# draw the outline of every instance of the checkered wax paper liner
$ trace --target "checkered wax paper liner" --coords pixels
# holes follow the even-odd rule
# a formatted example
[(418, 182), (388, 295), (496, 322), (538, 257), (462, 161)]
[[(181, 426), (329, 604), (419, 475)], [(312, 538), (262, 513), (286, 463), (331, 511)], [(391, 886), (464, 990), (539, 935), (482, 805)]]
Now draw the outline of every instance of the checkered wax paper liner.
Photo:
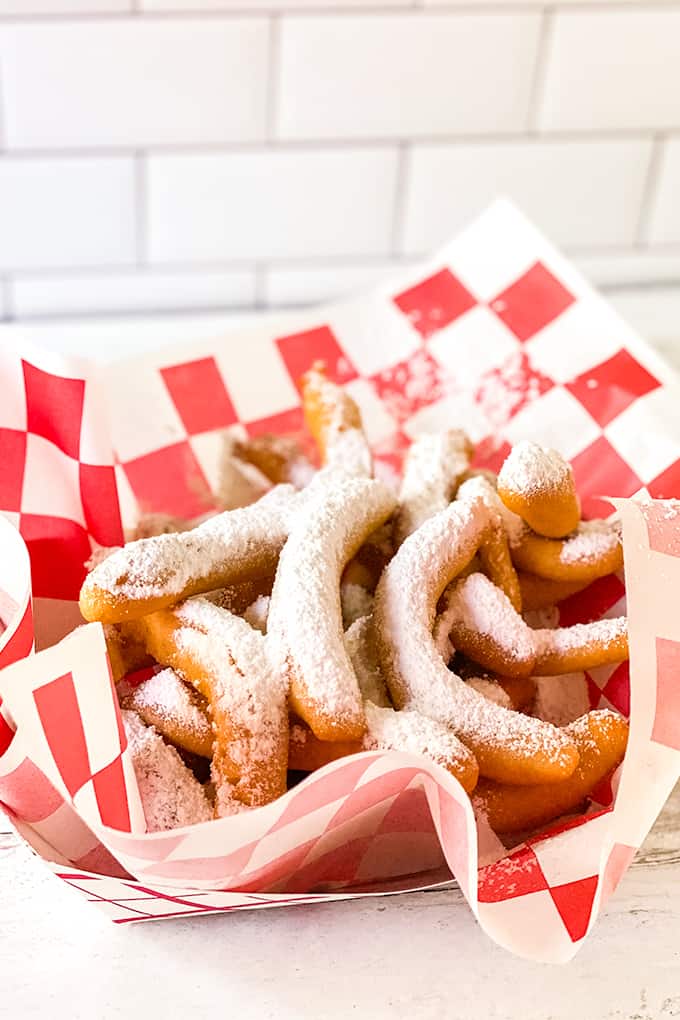
[[(669, 497), (680, 493), (680, 425), (675, 409), (680, 393), (675, 377), (518, 213), (501, 202), (411, 278), (347, 303), (301, 314), (269, 318), (235, 337), (216, 338), (100, 371), (40, 352), (1, 352), (0, 381), (9, 397), (0, 408), (0, 505), (20, 528), (31, 555), (38, 640), (67, 629), (92, 544), (114, 544), (142, 508), (193, 516), (213, 507), (222, 432), (296, 431), (302, 424), (296, 380), (311, 361), (321, 357), (359, 402), (382, 473), (394, 472), (410, 436), (447, 425), (463, 425), (478, 443), (478, 462), (496, 466), (514, 440), (528, 437), (560, 448), (572, 461), (587, 514), (610, 511), (601, 495)], [(0, 763), (0, 796), (26, 838), (60, 875), (122, 921), (322, 899), (423, 885), (423, 873), (439, 878), (444, 860), (456, 876), (480, 922), (499, 943), (534, 959), (564, 960), (571, 957), (622, 874), (680, 772), (680, 697), (675, 694), (680, 630), (668, 608), (677, 602), (678, 526), (667, 503), (641, 507), (622, 502), (631, 634), (631, 687), (626, 667), (608, 667), (583, 677), (585, 705), (631, 709), (631, 737), (614, 804), (603, 790), (588, 816), (553, 829), (478, 871), (478, 843), (468, 801), (451, 776), (422, 758), (373, 752), (340, 761), (313, 775), (273, 805), (230, 819), (169, 833), (145, 835), (99, 626), (83, 627), (57, 646), (0, 673), (0, 689), (18, 729)], [(614, 577), (561, 607), (563, 624), (617, 613), (621, 610), (623, 585)]]

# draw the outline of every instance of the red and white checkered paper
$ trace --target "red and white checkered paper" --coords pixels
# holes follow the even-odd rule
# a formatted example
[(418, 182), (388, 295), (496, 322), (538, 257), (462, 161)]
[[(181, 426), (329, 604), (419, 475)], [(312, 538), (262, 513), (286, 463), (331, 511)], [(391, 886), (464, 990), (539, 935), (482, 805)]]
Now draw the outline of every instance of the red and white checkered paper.
[[(354, 755), (315, 773), (272, 805), (235, 817), (161, 834), (147, 834), (98, 624), (74, 630), (74, 606), (91, 548), (121, 542), (123, 524), (152, 509), (193, 517), (213, 508), (222, 432), (296, 431), (302, 426), (297, 379), (319, 357), (359, 402), (381, 472), (394, 473), (410, 437), (446, 426), (464, 426), (478, 444), (478, 463), (496, 467), (513, 441), (528, 437), (557, 447), (571, 459), (587, 515), (611, 511), (601, 497), (680, 497), (680, 386), (672, 373), (511, 206), (499, 202), (416, 274), (354, 301), (293, 315), (268, 317), (246, 331), (100, 369), (27, 348), (0, 351), (0, 507), (20, 530), (31, 557), (36, 636), (41, 652), (0, 671), (0, 689), (6, 717), (16, 729), (0, 758), (0, 800), (25, 838), (57, 874), (120, 922), (379, 894), (429, 886), (454, 874), (482, 926), (497, 942), (526, 957), (563, 962), (573, 956), (680, 776), (680, 619), (674, 611), (680, 592), (680, 523), (668, 503), (621, 500), (631, 645), (630, 680), (627, 666), (602, 668), (582, 677), (584, 707), (613, 706), (631, 717), (628, 756), (613, 783), (601, 790), (587, 815), (561, 824), (503, 856), (490, 834), (476, 831), (468, 799), (452, 776), (426, 760), (393, 752)], [(611, 577), (561, 606), (562, 624), (621, 613), (624, 584)], [(28, 591), (26, 570), (18, 559), (7, 577), (2, 549), (17, 540), (0, 528), (0, 583), (8, 590)]]

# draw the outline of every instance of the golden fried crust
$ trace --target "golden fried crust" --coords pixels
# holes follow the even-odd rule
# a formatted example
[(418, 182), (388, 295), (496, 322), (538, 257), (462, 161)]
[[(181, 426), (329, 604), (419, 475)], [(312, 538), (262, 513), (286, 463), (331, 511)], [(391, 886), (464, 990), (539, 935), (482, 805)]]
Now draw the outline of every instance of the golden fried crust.
[(579, 754), (579, 763), (571, 776), (560, 782), (538, 786), (512, 786), (481, 779), (473, 796), (474, 806), (488, 821), (492, 829), (499, 833), (519, 832), (539, 827), (579, 807), (585, 799), (623, 760), (628, 736), (628, 725), (624, 719), (616, 714), (605, 710), (592, 712), (566, 727), (576, 743)]

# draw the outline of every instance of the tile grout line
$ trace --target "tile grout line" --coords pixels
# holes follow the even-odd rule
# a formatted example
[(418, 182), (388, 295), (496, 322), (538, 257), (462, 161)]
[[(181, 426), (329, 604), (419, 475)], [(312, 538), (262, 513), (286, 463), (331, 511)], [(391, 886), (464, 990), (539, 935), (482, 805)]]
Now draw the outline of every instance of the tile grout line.
[(144, 267), (148, 262), (147, 189), (147, 164), (145, 151), (140, 149), (134, 152), (134, 230), (135, 258), (137, 268)]
[(526, 123), (527, 131), (531, 138), (540, 137), (537, 124), (544, 94), (554, 27), (555, 13), (553, 8), (544, 7), (542, 13), (535, 64), (531, 84)]
[(665, 132), (658, 132), (653, 139), (649, 163), (643, 189), (633, 242), (635, 249), (650, 250), (648, 237), (655, 200), (658, 190), (663, 160), (668, 136)]
[(265, 107), (265, 140), (267, 144), (272, 145), (276, 142), (276, 131), (279, 103), (281, 40), (281, 19), (279, 15), (272, 15), (269, 19), (267, 57), (267, 73)]

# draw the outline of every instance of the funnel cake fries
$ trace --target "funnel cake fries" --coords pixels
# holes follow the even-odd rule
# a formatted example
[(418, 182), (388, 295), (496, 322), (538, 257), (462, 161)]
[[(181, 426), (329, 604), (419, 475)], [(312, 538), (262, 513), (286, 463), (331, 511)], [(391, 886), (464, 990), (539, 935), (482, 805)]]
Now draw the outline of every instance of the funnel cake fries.
[(292, 486), (279, 486), (251, 506), (222, 513), (190, 531), (162, 535), (132, 543), (112, 553), (87, 576), (80, 593), (80, 610), (86, 620), (113, 623), (137, 618), (176, 603), (190, 596), (255, 578), (273, 575), (278, 557), (287, 537), (296, 495)]
[(532, 630), (514, 609), (505, 594), (482, 573), (475, 573), (448, 588), (444, 597), (446, 604), (435, 624), (435, 643), (442, 652), (444, 640), (448, 637), (453, 647), (488, 670), (514, 677), (562, 675), (628, 659), (626, 618), (607, 619), (565, 628)]
[(557, 451), (543, 448), (534, 443), (523, 441), (516, 445), (506, 459), (498, 476), (498, 494), (507, 508), (520, 516), (537, 534), (551, 538), (562, 538), (576, 529), (580, 520), (580, 507), (571, 466)]
[[(560, 676), (567, 699), (574, 673), (628, 657), (627, 620), (619, 618), (550, 629), (560, 616), (555, 604), (622, 566), (621, 538), (616, 523), (581, 521), (571, 468), (557, 453), (527, 442), (517, 445), (496, 477), (488, 471), (470, 470), (473, 446), (459, 429), (418, 437), (407, 456), (399, 499), (372, 476), (372, 461), (356, 402), (316, 365), (302, 378), (303, 410), (323, 466), (316, 473), (295, 439), (272, 436), (229, 440), (227, 453), (234, 477), (248, 480), (250, 497), (240, 483), (229, 499), (258, 499), (184, 531), (188, 522), (146, 521), (142, 539), (100, 554), (80, 593), (84, 618), (102, 621), (150, 829), (167, 828), (267, 804), (287, 791), (288, 769), (310, 771), (346, 755), (368, 750), (407, 751), (438, 763), (457, 779), (498, 832), (517, 832), (575, 809), (623, 758), (628, 724), (610, 712), (594, 712), (561, 729), (546, 720), (572, 720), (575, 713), (538, 705), (536, 677)], [(163, 668), (137, 684), (131, 672), (153, 665)], [(201, 786), (209, 759), (212, 783)]]
[(579, 754), (579, 763), (570, 777), (558, 783), (531, 787), (505, 785), (482, 779), (473, 794), (473, 805), (477, 811), (486, 817), (492, 829), (499, 833), (517, 832), (536, 828), (561, 815), (576, 810), (596, 786), (622, 762), (626, 747), (628, 730), (625, 720), (608, 709), (591, 712), (567, 726), (566, 730), (575, 741)]
[(136, 621), (132, 626), (141, 633), (147, 648), (157, 661), (174, 669), (200, 692), (207, 701), (213, 727), (212, 777), (216, 790), (216, 815), (230, 815), (241, 806), (256, 806), (268, 803), (286, 791), (288, 720), (284, 679), (271, 669), (265, 653), (264, 638), (244, 620), (206, 598), (197, 597), (172, 609), (162, 610)]
[(394, 509), (394, 497), (384, 485), (376, 481), (338, 476), (332, 478), (307, 505), (293, 529), (281, 555), (272, 594), (268, 622), (268, 638), (274, 665), (284, 673), (290, 684), (291, 709), (306, 722), (320, 740), (360, 740), (365, 730), (365, 719), (357, 681), (342, 640), (342, 618), (339, 588), (342, 571), (369, 535), (387, 519)]
[(390, 694), (397, 709), (413, 708), (449, 726), (476, 756), (481, 775), (509, 782), (524, 784), (549, 783), (570, 776), (579, 761), (576, 747), (568, 735), (548, 724), (494, 705), (448, 669), (435, 645), (432, 634), (438, 600), (447, 584), (462, 571), (478, 549), (491, 519), (485, 503), (459, 501), (434, 516), (404, 542), (384, 572), (376, 592), (374, 616), (379, 657)]
[(427, 519), (448, 505), (463, 474), (468, 470), (473, 449), (469, 439), (462, 430), (454, 429), (442, 433), (424, 434), (415, 439), (406, 455), (402, 482), (399, 495), (399, 506), (394, 525), (394, 541), (399, 545)]
[(326, 377), (322, 363), (317, 363), (302, 377), (302, 393), (305, 422), (318, 447), (323, 466), (357, 477), (371, 477), (373, 472), (372, 456), (364, 433), (359, 408), (349, 394)]

